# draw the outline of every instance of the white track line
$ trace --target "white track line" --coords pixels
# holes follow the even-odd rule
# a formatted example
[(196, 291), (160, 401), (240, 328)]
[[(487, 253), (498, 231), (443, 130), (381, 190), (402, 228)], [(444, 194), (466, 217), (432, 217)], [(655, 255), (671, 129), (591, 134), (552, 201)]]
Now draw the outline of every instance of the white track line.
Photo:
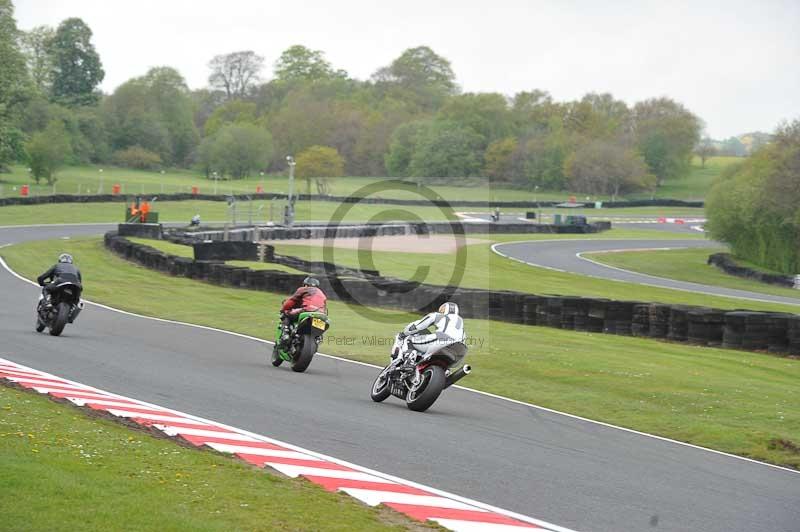
[[(533, 267), (544, 269), (607, 281), (653, 287), (665, 290), (673, 290), (698, 294), (698, 290), (670, 287), (649, 283), (608, 278), (591, 274), (579, 273), (550, 266), (543, 265), (522, 260), (499, 251), (496, 247), (509, 244), (575, 241), (586, 241), (591, 239), (550, 239), (546, 240), (536, 240), (505, 242), (499, 242), (492, 245), (491, 250), (496, 254), (504, 258)], [(775, 304), (794, 306), (800, 306), (800, 302), (794, 303), (731, 295), (724, 295), (702, 292), (705, 295)], [(610, 266), (582, 257), (582, 253), (599, 253), (604, 251), (588, 251), (575, 253), (578, 258), (608, 268), (619, 270), (626, 273), (641, 275), (656, 279), (675, 282), (677, 280), (649, 275)], [(696, 249), (694, 248), (652, 248), (656, 249)], [(621, 239), (596, 239), (599, 240), (612, 241)], [(706, 284), (697, 286), (706, 288)], [(617, 251), (629, 251), (623, 249)]]
[[(506, 401), (538, 410), (564, 416), (581, 421), (638, 435), (707, 452), (793, 473), (800, 474), (800, 470), (792, 469), (713, 449), (627, 428), (596, 420), (513, 399), (488, 392), (468, 388), (458, 385), (453, 386), (458, 389), (496, 399)], [(141, 315), (100, 304), (87, 301), (87, 303), (115, 312), (139, 318), (174, 324), (222, 333), (270, 345), (274, 344), (273, 342), (231, 331), (200, 325)], [(378, 369), (383, 369), (379, 366), (323, 353), (316, 353), (320, 356), (340, 361)], [(15, 277), (27, 283), (37, 286), (37, 284), (23, 277), (9, 267), (0, 256), (0, 265)], [(531, 265), (525, 262), (511, 257), (506, 257), (516, 261)], [(505, 256), (493, 248), (496, 244), (492, 246), (492, 250), (499, 255)], [(503, 244), (517, 243), (519, 242), (506, 242)], [(575, 239), (579, 240), (590, 240), (588, 239)], [(563, 241), (557, 239), (553, 241)]]
[[(333, 477), (343, 475), (341, 478), (353, 478), (352, 475), (361, 474), (358, 479), (379, 482), (396, 483), (412, 487), (482, 510), (507, 516), (514, 519), (549, 529), (555, 532), (575, 532), (574, 530), (562, 527), (540, 520), (444, 491), (384, 473), (259, 434), (187, 413), (170, 409), (154, 404), (104, 391), (108, 396), (135, 401), (137, 404), (155, 409), (166, 410), (177, 417), (215, 426), (229, 431), (233, 434), (224, 433), (224, 438), (234, 440), (264, 442), (290, 449), (317, 459), (340, 465), (356, 471), (339, 471), (331, 469), (266, 462), (265, 464), (289, 476), (295, 477), (300, 475)], [(217, 431), (206, 431), (195, 429), (176, 428), (168, 426), (161, 430), (171, 436), (182, 434), (215, 437), (221, 434)], [(74, 386), (80, 386), (80, 383), (56, 376), (42, 371), (38, 372), (49, 377), (62, 379)], [(21, 364), (15, 363), (24, 369), (36, 372), (37, 370)]]
[[(601, 253), (613, 253), (631, 251), (657, 251), (687, 249), (693, 249), (684, 247), (677, 247), (675, 248), (627, 249), (595, 251), (577, 252), (576, 257), (582, 260), (596, 265), (625, 273), (637, 275), (653, 279), (675, 282), (679, 282), (692, 284), (700, 288), (707, 289), (710, 285), (706, 285), (662, 277), (629, 270), (605, 264), (583, 256), (584, 254)], [(707, 292), (701, 292), (708, 296), (730, 298), (774, 304), (779, 304), (795, 306), (800, 306), (800, 301), (796, 303), (769, 300), (745, 296), (741, 296), (709, 293)], [(633, 281), (620, 281), (672, 290), (676, 290), (693, 293), (697, 293), (700, 291), (696, 290), (674, 287), (666, 287), (658, 285)]]

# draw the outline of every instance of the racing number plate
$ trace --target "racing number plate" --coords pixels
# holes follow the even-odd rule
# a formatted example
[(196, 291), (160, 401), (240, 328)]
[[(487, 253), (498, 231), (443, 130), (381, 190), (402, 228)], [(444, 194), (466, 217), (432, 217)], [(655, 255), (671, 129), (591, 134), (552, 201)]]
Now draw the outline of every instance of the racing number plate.
[(325, 321), (319, 318), (312, 318), (312, 327), (323, 330), (325, 329)]

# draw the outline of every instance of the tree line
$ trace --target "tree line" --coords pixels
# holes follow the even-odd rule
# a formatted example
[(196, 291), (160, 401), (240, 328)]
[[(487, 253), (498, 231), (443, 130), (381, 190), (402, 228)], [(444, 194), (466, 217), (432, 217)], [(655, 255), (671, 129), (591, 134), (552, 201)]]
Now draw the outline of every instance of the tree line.
[(728, 243), (736, 256), (787, 274), (800, 274), (800, 119), (778, 128), (769, 144), (764, 145), (749, 158), (737, 164), (726, 168), (714, 184), (707, 199), (706, 209), (708, 218), (708, 227), (714, 239)]
[(297, 156), (298, 170), (313, 175), (338, 169), (346, 175), (404, 177), (429, 182), (463, 182), (467, 178), (488, 178), (490, 183), (532, 189), (568, 189), (579, 193), (616, 195), (638, 190), (653, 190), (666, 180), (687, 176), (703, 122), (680, 103), (665, 97), (648, 99), (630, 106), (608, 94), (588, 94), (576, 101), (558, 102), (543, 90), (531, 90), (508, 97), (497, 93), (462, 93), (449, 61), (424, 45), (407, 50), (365, 80), (358, 80), (329, 63), (323, 52), (296, 45), (285, 50), (273, 66), (271, 79), (264, 80), (264, 58), (250, 50), (218, 55), (209, 62), (208, 87), (191, 91), (179, 71), (171, 66), (157, 67), (120, 85), (111, 95), (97, 91), (104, 75), (100, 58), (91, 42), (91, 29), (79, 18), (66, 19), (56, 28), (41, 26), (24, 33), (17, 30), (10, 0), (0, 0), (0, 129), (0, 166), (27, 160), (37, 176), (48, 177), (48, 164), (62, 156), (69, 163), (112, 163), (133, 168), (185, 167), (198, 169), (210, 177), (242, 178), (259, 171), (283, 170), (287, 153)]

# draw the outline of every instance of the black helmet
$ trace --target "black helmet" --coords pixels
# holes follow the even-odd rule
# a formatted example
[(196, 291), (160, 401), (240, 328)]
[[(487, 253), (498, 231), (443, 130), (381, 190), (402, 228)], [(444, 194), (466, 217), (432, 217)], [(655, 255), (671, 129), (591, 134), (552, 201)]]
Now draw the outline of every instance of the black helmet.
[(73, 263), (73, 259), (71, 255), (66, 253), (62, 253), (58, 258), (58, 262), (61, 263), (67, 263), (71, 264)]
[(458, 315), (459, 311), (458, 304), (451, 302), (446, 302), (439, 307), (438, 312), (442, 314), (453, 314)]
[(314, 278), (315, 277), (307, 276), (303, 281), (303, 286), (319, 287), (320, 283), (318, 279)]

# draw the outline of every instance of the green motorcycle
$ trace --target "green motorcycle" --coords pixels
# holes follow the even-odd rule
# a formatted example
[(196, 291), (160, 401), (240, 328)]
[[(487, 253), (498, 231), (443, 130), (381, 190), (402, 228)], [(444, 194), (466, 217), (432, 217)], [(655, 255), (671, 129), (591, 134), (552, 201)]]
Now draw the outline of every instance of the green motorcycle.
[(329, 317), (323, 312), (301, 312), (296, 320), (290, 327), (288, 339), (282, 346), (280, 340), (283, 332), (280, 320), (277, 327), (275, 343), (271, 357), (272, 366), (278, 367), (285, 361), (290, 363), (291, 369), (296, 372), (304, 372), (310, 364), (322, 340), (324, 334), (330, 326)]

